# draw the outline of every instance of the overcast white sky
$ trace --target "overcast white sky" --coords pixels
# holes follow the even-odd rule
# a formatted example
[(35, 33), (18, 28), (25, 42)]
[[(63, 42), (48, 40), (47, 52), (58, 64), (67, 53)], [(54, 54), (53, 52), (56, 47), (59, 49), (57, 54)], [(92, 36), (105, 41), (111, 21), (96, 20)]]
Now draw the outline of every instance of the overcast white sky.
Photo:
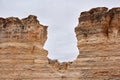
[(46, 48), (49, 52), (48, 58), (49, 57), (53, 59), (59, 59), (59, 61), (68, 61), (73, 60), (77, 57), (78, 53), (76, 37), (75, 38), (74, 28), (77, 26), (78, 22), (78, 18), (80, 14), (82, 11), (86, 11), (92, 8), (97, 7), (106, 7), (110, 8), (115, 7), (120, 7), (120, 0), (0, 0), (0, 17), (8, 17), (13, 16), (17, 17), (22, 18), (26, 17), (31, 14), (37, 16), (41, 24), (49, 26), (48, 29), (48, 39), (45, 45), (45, 50)]

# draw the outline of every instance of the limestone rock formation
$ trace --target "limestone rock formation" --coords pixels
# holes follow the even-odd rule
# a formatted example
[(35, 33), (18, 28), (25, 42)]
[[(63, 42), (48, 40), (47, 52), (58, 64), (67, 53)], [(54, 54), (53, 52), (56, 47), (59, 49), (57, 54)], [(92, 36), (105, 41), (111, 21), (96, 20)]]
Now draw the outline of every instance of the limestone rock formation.
[(78, 48), (80, 52), (80, 53), (77, 59), (69, 69), (70, 71), (70, 69), (74, 72), (76, 73), (76, 77), (77, 77), (81, 80), (119, 80), (120, 78), (120, 8), (113, 8), (109, 10), (105, 7), (96, 7), (98, 8), (94, 8), (88, 11), (82, 12), (79, 19), (79, 23), (77, 27), (75, 29), (77, 40)]
[(58, 71), (62, 71), (67, 70), (71, 63), (72, 65), (72, 62), (61, 62), (61, 63), (57, 60), (56, 59), (54, 60), (48, 59), (48, 62), (51, 67), (52, 68), (53, 68)]
[(48, 53), (43, 47), (47, 38), (47, 26), (41, 25), (37, 19), (37, 17), (33, 15), (28, 16), (27, 18), (21, 19), (14, 17), (4, 18), (0, 18), (0, 80), (120, 80), (120, 27), (120, 8), (113, 8), (109, 10), (105, 7), (97, 7), (99, 8), (94, 8), (88, 11), (82, 12), (80, 16), (78, 25), (75, 29), (77, 40), (78, 48), (80, 52), (76, 61), (72, 63), (70, 62), (66, 62), (60, 63), (56, 60), (52, 60), (47, 58)]
[(47, 26), (44, 26), (39, 23), (36, 16), (31, 15), (26, 18), (22, 19), (16, 18), (18, 17), (0, 18), (0, 80), (44, 80), (49, 78), (51, 79), (53, 74), (52, 73), (51, 75), (52, 71), (50, 72), (49, 66), (47, 66), (48, 62), (47, 56), (48, 52), (44, 49), (43, 48), (45, 42), (47, 38)]
[[(71, 64), (66, 62), (60, 63), (56, 60), (51, 60), (47, 58), (48, 51), (46, 51), (43, 47), (47, 38), (47, 26), (45, 26), (39, 23), (36, 16), (32, 15), (30, 15), (26, 18), (22, 19), (16, 18), (18, 17), (0, 18), (0, 80), (62, 80), (60, 79), (65, 80), (63, 79), (68, 80), (66, 78), (68, 66)], [(71, 77), (67, 78), (70, 79), (70, 78)]]

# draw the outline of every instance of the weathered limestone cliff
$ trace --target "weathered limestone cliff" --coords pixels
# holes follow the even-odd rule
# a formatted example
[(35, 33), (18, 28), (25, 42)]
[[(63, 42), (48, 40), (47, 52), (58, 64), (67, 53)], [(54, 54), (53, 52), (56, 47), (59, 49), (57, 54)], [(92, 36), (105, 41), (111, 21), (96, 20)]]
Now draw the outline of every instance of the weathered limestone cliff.
[(76, 35), (78, 42), (77, 42), (80, 53), (77, 60), (74, 62), (72, 66), (70, 66), (69, 70), (71, 69), (72, 71), (76, 73), (76, 77), (79, 77), (80, 80), (120, 80), (120, 8), (113, 8), (109, 10), (105, 7), (97, 7), (99, 8), (94, 8), (88, 11), (82, 12), (79, 19), (79, 23), (77, 27), (75, 29)]
[(62, 79), (67, 80), (120, 80), (120, 48), (119, 50), (120, 44), (120, 8), (115, 8), (108, 10), (108, 8), (104, 7), (97, 7), (99, 8), (94, 8), (89, 11), (83, 12), (81, 14), (79, 19), (79, 23), (77, 27), (75, 29), (76, 35), (78, 42), (78, 48), (80, 52), (76, 61), (71, 64), (70, 63), (66, 63), (67, 65), (64, 64), (64, 68), (60, 66), (60, 63), (56, 60), (49, 61), (51, 65), (52, 65), (54, 69), (57, 69), (57, 72), (62, 75)]
[(36, 16), (31, 15), (26, 18), (22, 19), (18, 19), (17, 17), (1, 18), (0, 19), (0, 80), (40, 80), (51, 79), (53, 74), (52, 75), (48, 66), (47, 67), (48, 61), (47, 56), (48, 52), (47, 51), (43, 49), (44, 44), (47, 38), (47, 26), (44, 26), (39, 23)]
[[(37, 17), (32, 15), (31, 15), (26, 18), (22, 19), (16, 18), (18, 17), (0, 18), (0, 80), (62, 80), (66, 80), (66, 75), (68, 67), (71, 63), (65, 63), (67, 62), (60, 63), (56, 60), (51, 60), (47, 58), (48, 51), (46, 51), (43, 47), (47, 38), (47, 26), (41, 25), (37, 19)], [(70, 78), (71, 77), (67, 78), (70, 79)]]
[(115, 8), (108, 10), (108, 8), (104, 7), (97, 7), (99, 8), (94, 8), (89, 11), (82, 12), (80, 16), (78, 25), (75, 29), (76, 35), (78, 42), (78, 48), (80, 52), (76, 61), (72, 63), (72, 62), (65, 63), (67, 62), (60, 63), (56, 60), (51, 60), (46, 57), (48, 53), (43, 47), (47, 38), (47, 26), (41, 25), (38, 20), (36, 16), (31, 15), (26, 18), (22, 19), (15, 17), (4, 18), (0, 18), (0, 80), (120, 80), (120, 27), (120, 8)]

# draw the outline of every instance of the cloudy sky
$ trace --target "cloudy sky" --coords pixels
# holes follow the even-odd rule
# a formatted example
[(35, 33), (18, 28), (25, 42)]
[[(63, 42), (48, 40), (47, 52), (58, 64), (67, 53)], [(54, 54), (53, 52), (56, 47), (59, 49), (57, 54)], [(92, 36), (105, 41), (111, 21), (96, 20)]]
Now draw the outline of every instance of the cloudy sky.
[(17, 17), (22, 18), (26, 17), (31, 14), (32, 15), (36, 15), (38, 18), (41, 24), (43, 24), (49, 26), (48, 29), (48, 39), (45, 45), (45, 50), (46, 48), (49, 52), (49, 53), (48, 57), (54, 59), (59, 59), (59, 61), (68, 61), (75, 60), (78, 54), (77, 43), (74, 31), (74, 28), (77, 26), (78, 22), (78, 18), (80, 14), (82, 11), (86, 11), (92, 8), (97, 7), (106, 7), (110, 8), (115, 7), (120, 7), (120, 0), (0, 0), (0, 17), (8, 17), (13, 16)]

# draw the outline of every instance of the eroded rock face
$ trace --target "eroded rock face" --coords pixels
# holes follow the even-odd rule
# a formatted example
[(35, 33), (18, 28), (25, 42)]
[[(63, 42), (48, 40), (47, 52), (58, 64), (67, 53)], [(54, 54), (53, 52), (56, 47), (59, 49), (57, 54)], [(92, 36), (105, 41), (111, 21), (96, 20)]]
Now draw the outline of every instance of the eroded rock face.
[(37, 43), (41, 46), (43, 47), (45, 42), (47, 38), (47, 26), (45, 26), (41, 25), (37, 19), (37, 17), (32, 15), (28, 16), (28, 17), (21, 20), (16, 17), (11, 17), (4, 19), (5, 18), (0, 18), (0, 42), (16, 41), (19, 42), (33, 42)]
[[(78, 74), (79, 74), (79, 78), (81, 80), (119, 80), (120, 78), (120, 48), (119, 50), (120, 44), (120, 8), (113, 8), (109, 10), (105, 7), (97, 7), (99, 8), (94, 8), (88, 11), (82, 12), (79, 19), (79, 23), (77, 27), (75, 29), (76, 35), (78, 42), (78, 48), (80, 52), (80, 53), (77, 60), (73, 64), (70, 68), (72, 70)], [(78, 71), (80, 72), (77, 72)]]
[(115, 40), (118, 42), (120, 41), (115, 39), (118, 39), (119, 38), (119, 34), (120, 26), (119, 21), (120, 23), (120, 8), (114, 8), (110, 10), (106, 9), (108, 8), (102, 7), (100, 8), (99, 6), (98, 8), (94, 8), (89, 11), (83, 12), (82, 12), (79, 19), (79, 23), (75, 30), (77, 38), (79, 42), (89, 43), (96, 42), (100, 43), (101, 42), (105, 42), (106, 40), (112, 42), (116, 41)]
[(72, 65), (72, 62), (64, 62), (60, 63), (59, 61), (55, 59), (55, 60), (48, 59), (48, 64), (49, 62), (50, 67), (58, 71), (62, 71), (67, 70), (71, 63)]
[(43, 47), (47, 38), (47, 26), (41, 25), (37, 19), (37, 17), (33, 15), (31, 15), (26, 18), (22, 19), (16, 18), (18, 17), (0, 18), (0, 80), (60, 80), (65, 78), (65, 80), (66, 80), (66, 78), (70, 80), (71, 77), (68, 77), (69, 75), (67, 71), (68, 68), (71, 63), (65, 63), (67, 62), (60, 63), (56, 60), (48, 60), (47, 55), (48, 53)]
[(120, 78), (120, 25), (120, 8), (115, 8), (108, 10), (108, 8), (104, 7), (100, 7), (98, 8), (94, 8), (89, 11), (83, 12), (81, 13), (78, 26), (75, 29), (76, 35), (78, 42), (78, 48), (80, 52), (80, 53), (76, 61), (71, 64), (71, 62), (65, 63), (67, 62), (60, 63), (56, 60), (48, 60), (47, 56), (48, 52), (47, 51), (43, 49), (43, 47), (47, 38), (47, 26), (44, 26), (39, 23), (36, 16), (31, 15), (26, 18), (22, 19), (15, 17), (4, 18), (0, 18), (0, 80), (119, 80)]
[(0, 80), (27, 80), (42, 79), (44, 80), (50, 77), (50, 79), (52, 75), (49, 70), (50, 70), (48, 66), (47, 67), (48, 61), (47, 56), (48, 52), (44, 49), (43, 48), (45, 42), (47, 38), (47, 26), (44, 26), (39, 23), (36, 16), (31, 15), (26, 18), (22, 19), (16, 18), (18, 17), (0, 18)]

